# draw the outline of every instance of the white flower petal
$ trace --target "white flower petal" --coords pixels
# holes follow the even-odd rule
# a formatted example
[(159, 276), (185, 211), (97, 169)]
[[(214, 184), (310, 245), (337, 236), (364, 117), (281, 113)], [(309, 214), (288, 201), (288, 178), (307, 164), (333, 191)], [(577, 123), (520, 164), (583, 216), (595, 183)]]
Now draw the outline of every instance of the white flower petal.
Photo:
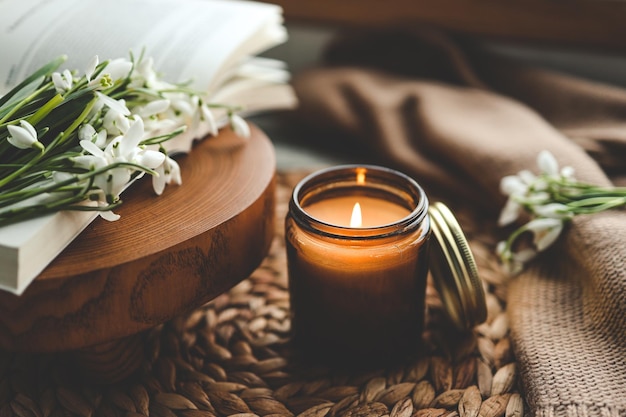
[(34, 127), (28, 122), (24, 120), (20, 120), (20, 126), (27, 130), (30, 135), (36, 140), (37, 140), (37, 133)]
[(130, 126), (130, 122), (127, 117), (119, 113), (110, 110), (106, 114), (103, 121), (103, 124), (108, 133), (113, 135), (117, 134), (125, 134), (128, 130)]
[(535, 174), (534, 175), (531, 171), (525, 170), (523, 170), (518, 173), (518, 176), (525, 184), (530, 185), (534, 183), (537, 178)]
[(152, 175), (152, 183), (155, 194), (160, 196), (163, 192), (165, 188), (166, 182), (166, 176), (164, 170), (164, 166), (162, 165), (158, 167), (157, 166), (156, 171), (158, 175)]
[(85, 76), (88, 82), (91, 81), (91, 77), (92, 77), (98, 64), (99, 64), (99, 59), (98, 55), (94, 55), (87, 64), (85, 71)]
[(123, 100), (116, 100), (100, 92), (95, 92), (101, 102), (105, 104), (109, 109), (114, 111), (125, 116), (127, 116), (131, 114), (130, 110), (126, 106)]
[(104, 153), (102, 149), (101, 149), (94, 143), (90, 140), (81, 140), (79, 143), (80, 145), (84, 150), (97, 157), (103, 157)]
[(90, 169), (92, 165), (92, 161), (94, 157), (91, 155), (79, 155), (81, 156), (76, 156), (71, 159), (74, 165), (74, 166), (86, 169)]
[(122, 156), (126, 156), (130, 154), (137, 147), (144, 136), (144, 126), (143, 121), (140, 117), (136, 117), (124, 135), (120, 145), (121, 147), (120, 151)]
[(250, 128), (248, 124), (240, 115), (234, 114), (231, 118), (231, 125), (235, 133), (239, 136), (245, 138), (249, 138), (251, 134)]
[(171, 100), (171, 105), (174, 109), (185, 115), (190, 116), (194, 114), (197, 108), (189, 101), (187, 97), (182, 98), (184, 99)]
[(96, 137), (95, 143), (98, 147), (102, 149), (106, 146), (106, 140), (108, 136), (107, 132), (104, 128), (98, 132), (98, 133)]
[(510, 175), (502, 178), (500, 184), (500, 189), (502, 193), (509, 196), (514, 195), (524, 195), (528, 189), (528, 186), (522, 181), (520, 177), (514, 175)]
[(7, 139), (10, 144), (20, 149), (27, 149), (35, 147), (38, 142), (36, 132), (33, 126), (29, 123), (21, 119), (20, 124), (21, 126), (12, 125), (8, 125), (7, 128), (10, 135)]
[(562, 221), (558, 219), (548, 218), (537, 218), (532, 220), (524, 226), (526, 229), (533, 232), (538, 232), (557, 227), (562, 226)]
[(71, 88), (73, 84), (73, 77), (72, 73), (69, 69), (65, 69), (63, 72), (63, 76), (65, 80), (66, 85), (68, 90), (71, 89)]
[(110, 171), (110, 179), (107, 179), (108, 185), (108, 194), (112, 195), (117, 198), (128, 183), (131, 178), (132, 170), (124, 167), (119, 167), (121, 168), (116, 168)]
[(546, 192), (540, 191), (531, 194), (523, 198), (520, 198), (523, 202), (532, 205), (541, 205), (549, 202), (550, 200), (550, 195)]
[(502, 256), (505, 252), (507, 249), (507, 245), (506, 241), (501, 241), (497, 243), (496, 250), (495, 250), (497, 255), (500, 256)]
[(555, 242), (563, 229), (563, 221), (558, 219), (548, 218), (538, 218), (529, 222), (525, 227), (534, 234), (533, 241), (538, 251), (543, 251)]
[(99, 212), (99, 216), (108, 221), (118, 221), (121, 216), (112, 212), (111, 210), (107, 211), (101, 211)]
[(534, 212), (541, 217), (544, 217), (560, 219), (570, 218), (571, 216), (569, 209), (566, 205), (559, 203), (549, 203), (549, 204), (534, 206), (533, 209)]
[(158, 167), (163, 164), (165, 160), (165, 156), (162, 152), (150, 150), (146, 150), (137, 155), (136, 160), (137, 158), (137, 163), (148, 168), (153, 169)]
[(179, 164), (173, 159), (169, 157), (167, 157), (167, 163), (169, 170), (170, 181), (168, 183), (174, 182), (175, 184), (180, 185), (182, 184), (182, 179)]
[(538, 252), (531, 248), (526, 248), (512, 254), (512, 258), (513, 260), (522, 264), (526, 263), (536, 257), (537, 253)]
[(56, 72), (52, 73), (51, 78), (55, 87), (56, 91), (60, 93), (63, 93), (66, 89), (65, 83), (60, 73)]
[(213, 136), (216, 136), (218, 133), (218, 126), (216, 122), (215, 118), (213, 114), (207, 106), (203, 104), (200, 108), (202, 119), (206, 124), (208, 132)]
[(92, 125), (89, 124), (85, 124), (80, 127), (78, 131), (78, 136), (79, 140), (84, 140), (91, 141), (96, 133), (96, 132)]
[(561, 175), (563, 178), (573, 180), (574, 178), (575, 171), (573, 167), (569, 166), (566, 166), (561, 169)]
[(538, 177), (534, 182), (532, 185), (532, 189), (535, 191), (540, 191), (547, 190), (548, 188), (548, 182), (542, 177)]
[(555, 157), (550, 152), (546, 150), (542, 150), (538, 155), (537, 160), (537, 164), (542, 173), (546, 174), (550, 176), (557, 176), (559, 173), (559, 167)]
[(141, 109), (139, 111), (142, 117), (149, 117), (164, 112), (168, 109), (170, 105), (170, 101), (166, 99), (162, 99), (160, 100), (155, 100), (150, 102), (145, 106)]
[(518, 218), (522, 209), (521, 205), (512, 199), (509, 199), (506, 203), (501, 212), (497, 223), (501, 226), (505, 226), (515, 222)]
[(115, 59), (109, 62), (102, 72), (104, 74), (108, 74), (114, 82), (115, 81), (126, 77), (130, 72), (132, 68), (132, 62), (125, 59), (119, 58), (120, 59)]
[(59, 183), (72, 179), (74, 176), (69, 173), (65, 172), (58, 171), (54, 171), (52, 174), (52, 179), (55, 183)]

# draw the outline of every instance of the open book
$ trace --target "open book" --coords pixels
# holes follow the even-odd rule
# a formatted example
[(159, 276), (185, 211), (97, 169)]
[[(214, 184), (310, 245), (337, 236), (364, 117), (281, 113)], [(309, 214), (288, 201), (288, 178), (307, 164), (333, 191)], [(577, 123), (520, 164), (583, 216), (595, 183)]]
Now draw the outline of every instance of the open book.
[[(165, 81), (173, 83), (190, 81), (194, 89), (209, 92), (210, 101), (244, 107), (244, 113), (294, 106), (295, 100), (288, 83), (288, 73), (282, 63), (255, 55), (286, 40), (287, 34), (282, 22), (282, 9), (276, 5), (235, 0), (78, 0), (0, 0), (3, 18), (0, 28), (0, 95), (16, 85), (40, 66), (61, 55), (69, 56), (62, 68), (83, 70), (94, 54), (103, 59), (127, 58), (131, 50), (137, 57), (141, 52), (154, 59), (154, 66)], [(92, 212), (61, 212), (0, 228), (0, 288), (19, 294), (97, 215)], [(188, 132), (168, 143), (170, 152), (188, 151), (195, 136), (203, 136), (197, 132)]]

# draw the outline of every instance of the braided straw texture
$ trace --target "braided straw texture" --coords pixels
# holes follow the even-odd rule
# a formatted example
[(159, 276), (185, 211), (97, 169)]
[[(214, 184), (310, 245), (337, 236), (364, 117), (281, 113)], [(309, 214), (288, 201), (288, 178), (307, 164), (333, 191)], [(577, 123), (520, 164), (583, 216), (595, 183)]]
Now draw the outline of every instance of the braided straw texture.
[(40, 355), (0, 352), (0, 417), (16, 415), (26, 417), (71, 416), (134, 416), (187, 417), (236, 415), (240, 417), (267, 416), (346, 416), (437, 417), (448, 416), (475, 417), (524, 416), (524, 402), (519, 390), (517, 369), (511, 346), (504, 303), (506, 287), (492, 252), (493, 242), (487, 239), (489, 227), (457, 210), (457, 215), (467, 234), (487, 291), (488, 320), (465, 337), (448, 332), (436, 291), (430, 284), (427, 293), (428, 314), (424, 338), (425, 354), (390, 368), (346, 371), (307, 365), (295, 360), (289, 344), (289, 303), (283, 230), (283, 221), (292, 188), (303, 175), (299, 173), (278, 174), (276, 237), (269, 256), (251, 276), (229, 291), (185, 316), (159, 326), (144, 336), (146, 357), (136, 375), (121, 383), (109, 386), (94, 384), (72, 376), (71, 365), (60, 355)]

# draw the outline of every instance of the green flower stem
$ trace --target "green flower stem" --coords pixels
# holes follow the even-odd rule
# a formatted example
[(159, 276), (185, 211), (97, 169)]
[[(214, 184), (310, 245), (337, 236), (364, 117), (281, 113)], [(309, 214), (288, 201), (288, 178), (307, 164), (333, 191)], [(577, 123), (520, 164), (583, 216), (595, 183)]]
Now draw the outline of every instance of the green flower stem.
[(186, 126), (181, 126), (172, 132), (168, 134), (152, 137), (145, 140), (141, 142), (141, 145), (154, 145), (163, 143), (169, 140), (175, 136), (182, 133), (186, 130)]
[(144, 172), (153, 175), (159, 175), (153, 170), (137, 164), (128, 162), (118, 162), (101, 168), (100, 169), (77, 175), (66, 180), (54, 183), (46, 187), (38, 188), (34, 188), (7, 193), (0, 194), (0, 207), (5, 207), (25, 200), (41, 194), (56, 192), (61, 188), (66, 186), (88, 180), (116, 168), (125, 167), (132, 168), (136, 171)]
[[(0, 213), (0, 227), (20, 221), (28, 220), (43, 215), (53, 213), (58, 211), (66, 206), (75, 207), (70, 205), (78, 203), (85, 200), (82, 196), (72, 196), (64, 199), (60, 199), (50, 203), (18, 208)], [(91, 207), (94, 211), (98, 209), (97, 207)]]
[(45, 155), (45, 150), (37, 154), (31, 159), (17, 170), (10, 174), (0, 180), (0, 190), (12, 181), (17, 178), (23, 173), (28, 171)]
[(80, 126), (89, 114), (93, 108), (98, 99), (95, 97), (90, 101), (88, 102), (84, 109), (81, 113), (72, 123), (69, 127), (56, 138), (52, 142), (49, 147), (50, 149), (54, 148), (57, 144), (60, 145), (65, 143), (73, 132)]
[(239, 106), (234, 106), (215, 103), (206, 103), (207, 107), (211, 108), (224, 109), (228, 111), (230, 117), (231, 114), (232, 116), (232, 113), (237, 112), (243, 110), (243, 107)]
[(579, 204), (571, 203), (567, 205), (572, 208), (572, 211), (576, 214), (590, 214), (599, 212), (613, 208), (617, 208), (626, 204), (626, 196), (622, 197), (609, 197), (605, 198), (597, 197), (592, 199), (586, 200), (581, 200), (575, 203)]
[(510, 253), (514, 245), (518, 238), (528, 230), (526, 225), (522, 225), (513, 231), (506, 240), (505, 245), (506, 249), (504, 253), (500, 256), (506, 256), (505, 253)]

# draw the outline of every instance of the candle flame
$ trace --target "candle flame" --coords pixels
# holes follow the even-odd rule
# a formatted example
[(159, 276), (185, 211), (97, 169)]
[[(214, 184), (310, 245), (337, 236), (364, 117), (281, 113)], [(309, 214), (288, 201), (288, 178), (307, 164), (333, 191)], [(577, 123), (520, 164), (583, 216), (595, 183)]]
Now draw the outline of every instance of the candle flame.
[(350, 227), (361, 227), (362, 225), (362, 217), (360, 204), (358, 202), (354, 205), (350, 222)]
[(357, 175), (356, 180), (357, 184), (361, 185), (365, 183), (366, 171), (366, 169), (364, 168), (358, 168), (356, 172)]

